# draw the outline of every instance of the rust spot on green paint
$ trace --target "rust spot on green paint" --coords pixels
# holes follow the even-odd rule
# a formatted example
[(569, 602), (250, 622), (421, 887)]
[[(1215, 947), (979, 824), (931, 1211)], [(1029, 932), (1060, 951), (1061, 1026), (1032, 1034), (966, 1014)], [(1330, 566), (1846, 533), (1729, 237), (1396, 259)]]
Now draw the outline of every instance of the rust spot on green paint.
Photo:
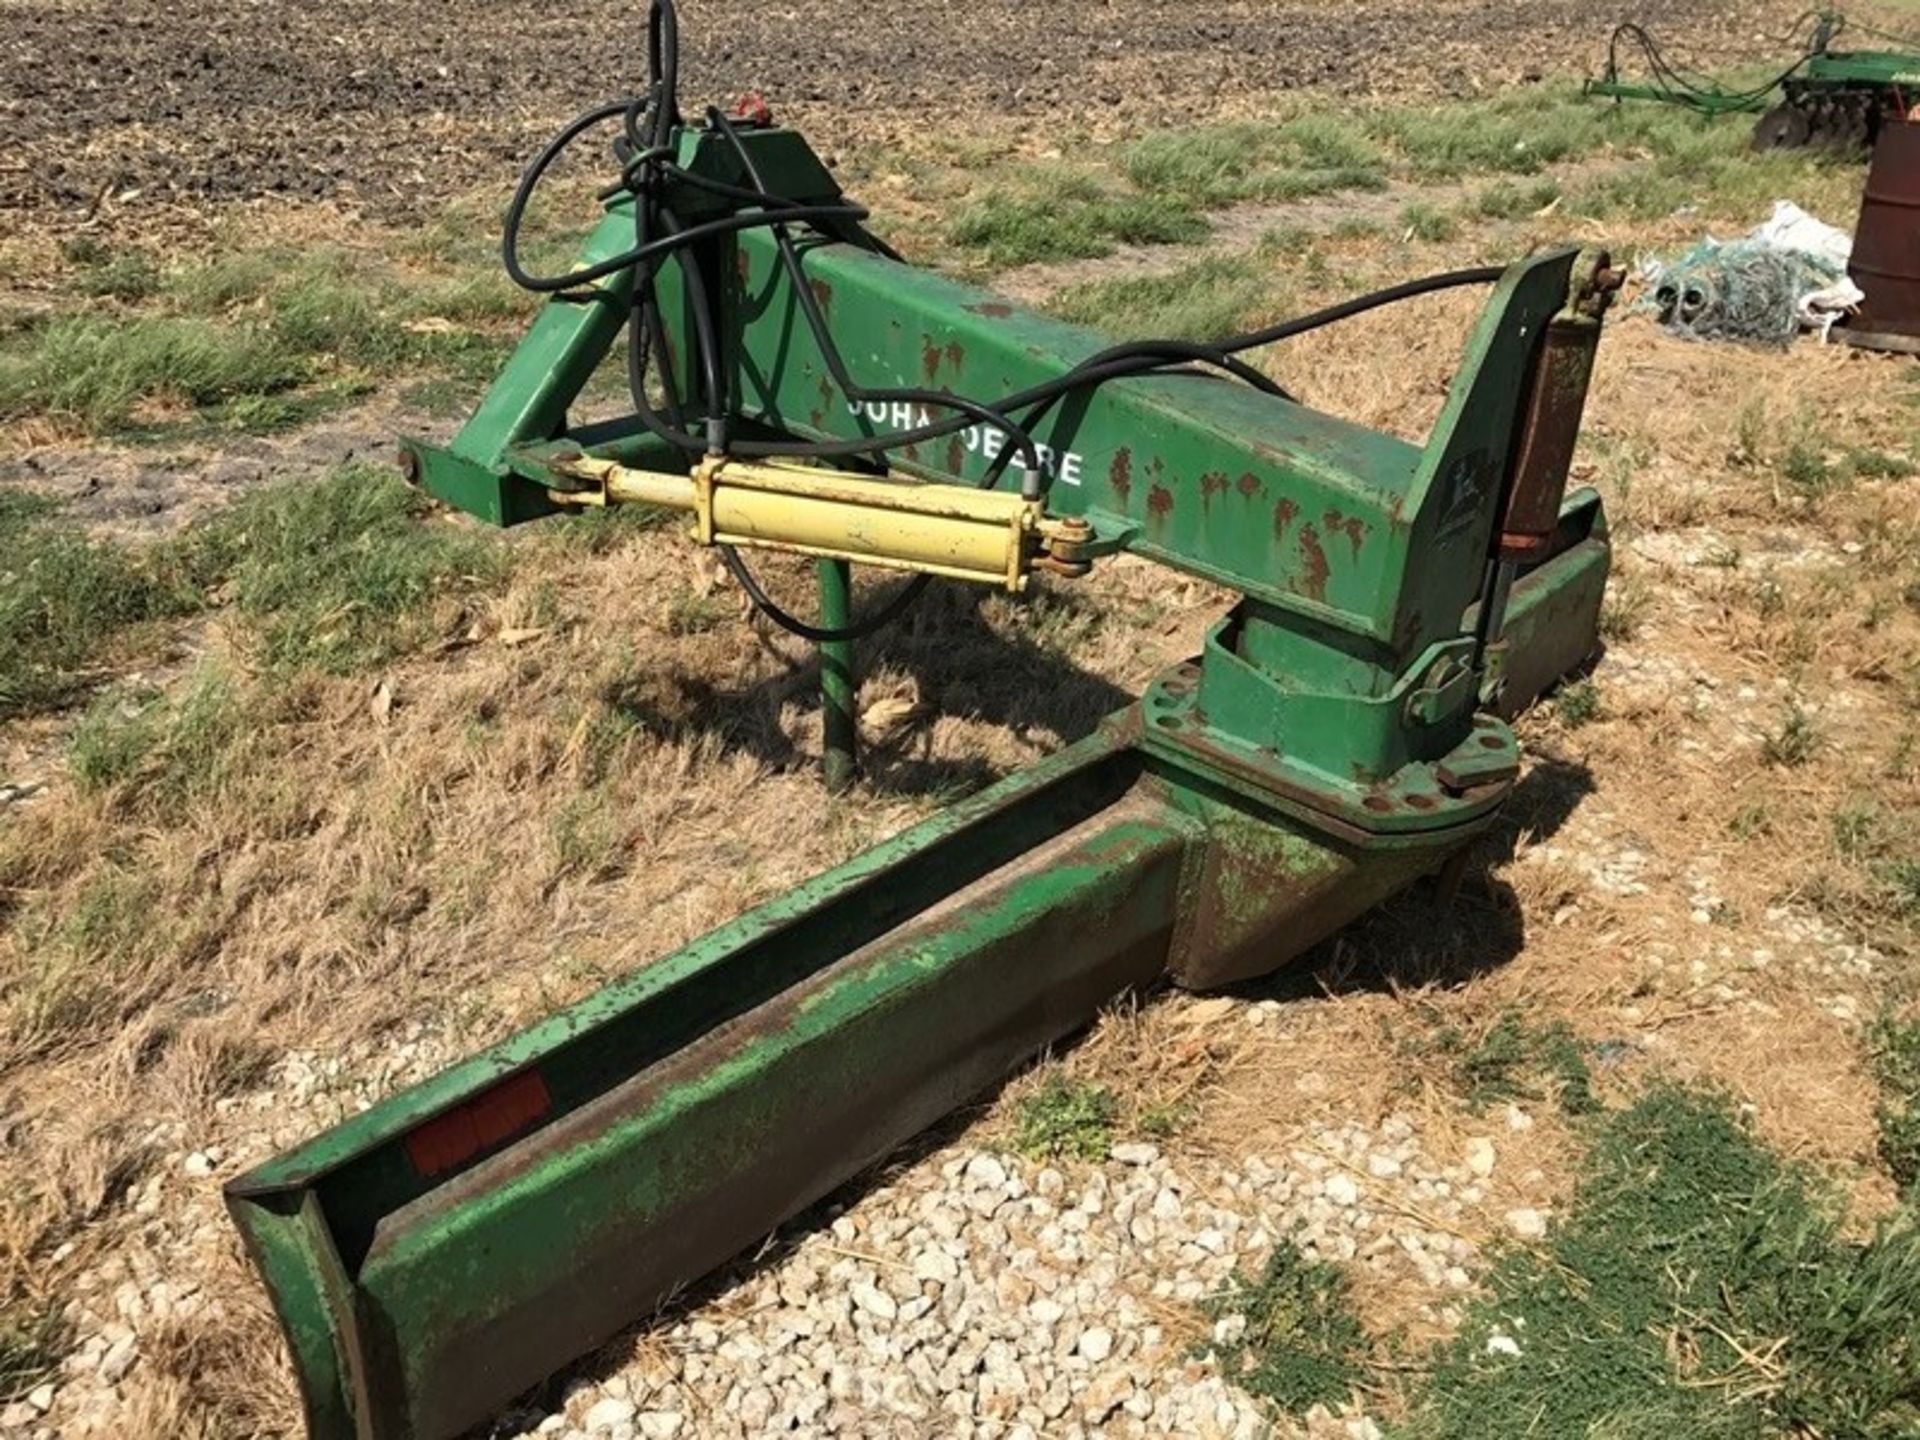
[(946, 455), (948, 472), (957, 475), (963, 472), (965, 465), (965, 446), (957, 434), (949, 440)]
[(1298, 513), (1298, 504), (1290, 498), (1283, 497), (1275, 504), (1273, 528), (1276, 540), (1284, 539)]
[(1229, 485), (1228, 476), (1222, 471), (1212, 471), (1202, 474), (1200, 481), (1204, 503), (1209, 503), (1214, 496), (1225, 492)]
[(1132, 453), (1130, 447), (1122, 446), (1115, 451), (1109, 470), (1109, 482), (1118, 497), (1123, 503), (1129, 499), (1132, 479)]
[(1242, 473), (1237, 482), (1237, 487), (1240, 494), (1250, 500), (1261, 488), (1258, 477), (1251, 471)]
[(1329, 509), (1323, 517), (1324, 526), (1330, 538), (1335, 533), (1344, 533), (1351, 544), (1354, 560), (1358, 560), (1364, 539), (1370, 528), (1361, 517), (1346, 517), (1336, 509)]
[(923, 336), (923, 345), (921, 359), (922, 374), (929, 385), (936, 380), (941, 358), (941, 350), (931, 337)]
[(832, 286), (826, 281), (818, 278), (809, 281), (814, 296), (823, 310), (828, 309), (831, 305), (833, 298)]
[(958, 340), (950, 342), (946, 347), (945, 354), (948, 363), (951, 368), (958, 370), (963, 366), (965, 358), (965, 350)]
[(1147, 504), (1148, 511), (1155, 521), (1164, 521), (1172, 511), (1174, 506), (1174, 498), (1171, 491), (1159, 484), (1155, 484), (1150, 491)]
[(1309, 598), (1324, 602), (1329, 569), (1328, 560), (1315, 527), (1310, 523), (1302, 526), (1299, 535), (1299, 546), (1301, 558), (1301, 570), (1295, 589)]

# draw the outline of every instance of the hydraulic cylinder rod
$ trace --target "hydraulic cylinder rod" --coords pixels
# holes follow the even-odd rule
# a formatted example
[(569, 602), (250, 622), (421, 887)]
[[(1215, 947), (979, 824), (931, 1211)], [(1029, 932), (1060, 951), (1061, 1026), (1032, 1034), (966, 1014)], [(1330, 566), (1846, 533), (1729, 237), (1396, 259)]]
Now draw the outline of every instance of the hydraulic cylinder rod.
[(1012, 493), (956, 485), (873, 478), (801, 465), (710, 459), (687, 474), (638, 469), (603, 459), (583, 457), (551, 463), (554, 476), (580, 485), (551, 491), (554, 501), (569, 505), (642, 504), (692, 513), (695, 538), (704, 544), (768, 548), (980, 583), (1019, 593), (1027, 588), (1034, 559), (1045, 556), (1052, 574), (1071, 574), (1086, 567), (1074, 557), (1092, 538), (1085, 520), (1048, 517), (1040, 502)]

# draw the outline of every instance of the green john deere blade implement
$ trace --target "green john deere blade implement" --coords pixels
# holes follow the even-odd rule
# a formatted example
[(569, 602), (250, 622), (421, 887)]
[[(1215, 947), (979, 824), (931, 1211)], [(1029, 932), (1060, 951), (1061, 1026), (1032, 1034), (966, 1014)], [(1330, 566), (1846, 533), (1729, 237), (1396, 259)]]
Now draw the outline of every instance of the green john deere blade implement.
[[(651, 104), (675, 121), (627, 151), (628, 185), (471, 420), (448, 447), (407, 440), (406, 471), (446, 502), (501, 524), (635, 500), (684, 510), (693, 537), (738, 559), (769, 547), (820, 559), (830, 769), (851, 774), (855, 643), (841, 567), (851, 561), (1023, 590), (1067, 583), (1122, 550), (1238, 592), (1194, 659), (1170, 669), (1092, 735), (233, 1182), (227, 1196), (286, 1330), (316, 1437), (437, 1437), (457, 1435), (723, 1263), (1124, 994), (1165, 983), (1210, 988), (1271, 972), (1398, 890), (1459, 861), (1516, 783), (1520, 750), (1504, 718), (1592, 655), (1609, 547), (1598, 498), (1564, 490), (1603, 310), (1618, 277), (1594, 254), (1541, 253), (1496, 277), (1434, 432), (1417, 446), (1295, 404), (1218, 354), (1130, 351), (889, 257), (867, 234), (802, 140), (762, 119), (684, 124), (657, 84)], [(634, 421), (571, 427), (568, 406), (622, 333), (641, 340)]]

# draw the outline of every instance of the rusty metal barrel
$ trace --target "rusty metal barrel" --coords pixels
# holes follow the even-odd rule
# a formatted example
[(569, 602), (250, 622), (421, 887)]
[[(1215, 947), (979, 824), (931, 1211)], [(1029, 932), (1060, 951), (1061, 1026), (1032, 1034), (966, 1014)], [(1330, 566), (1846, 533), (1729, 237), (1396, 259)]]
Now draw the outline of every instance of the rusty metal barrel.
[(1848, 271), (1866, 297), (1859, 310), (1836, 335), (1861, 347), (1920, 354), (1920, 121), (1888, 119), (1882, 126), (1874, 149)]

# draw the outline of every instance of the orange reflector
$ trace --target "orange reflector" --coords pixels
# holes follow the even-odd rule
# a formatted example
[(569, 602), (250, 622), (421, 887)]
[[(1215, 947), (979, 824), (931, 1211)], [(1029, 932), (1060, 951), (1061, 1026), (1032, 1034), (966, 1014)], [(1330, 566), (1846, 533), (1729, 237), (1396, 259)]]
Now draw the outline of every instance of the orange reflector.
[(546, 1116), (552, 1108), (549, 1092), (539, 1072), (528, 1070), (505, 1079), (473, 1099), (429, 1121), (408, 1134), (405, 1143), (414, 1167), (424, 1177), (433, 1177), (457, 1169), (473, 1157), (508, 1140)]

